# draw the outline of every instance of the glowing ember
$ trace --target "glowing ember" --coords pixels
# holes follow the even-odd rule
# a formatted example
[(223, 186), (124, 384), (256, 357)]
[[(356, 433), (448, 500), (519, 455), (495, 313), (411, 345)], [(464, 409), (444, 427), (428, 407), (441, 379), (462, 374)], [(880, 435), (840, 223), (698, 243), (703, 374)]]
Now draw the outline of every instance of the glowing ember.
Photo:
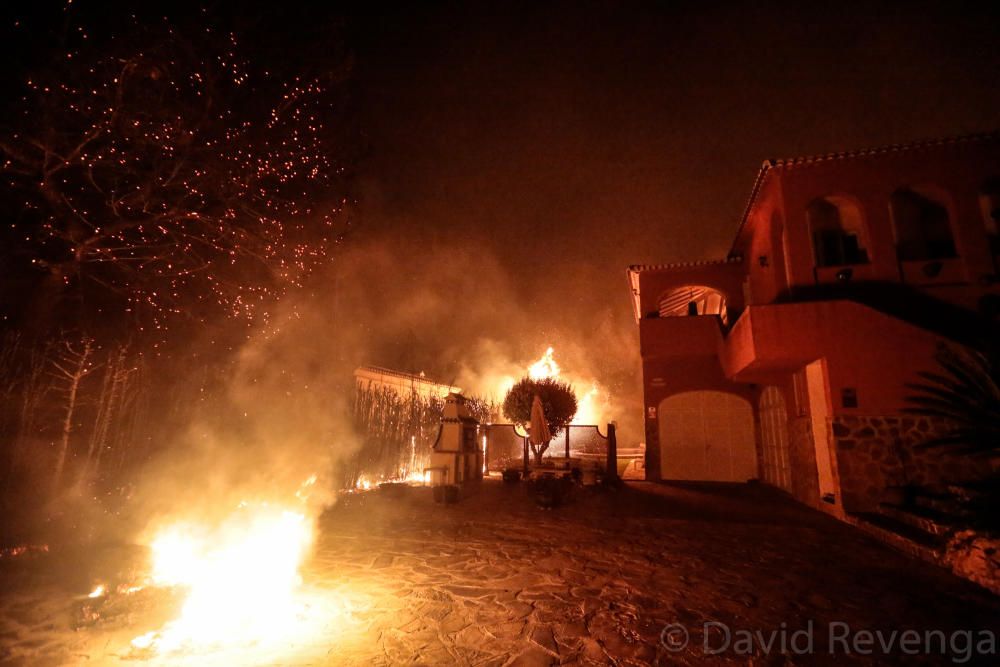
[(304, 502), (308, 500), (311, 491), (317, 480), (317, 476), (313, 474), (302, 484), (295, 494), (298, 499)]
[(422, 471), (414, 469), (404, 475), (401, 471), (396, 477), (375, 480), (363, 475), (359, 477), (355, 484), (354, 491), (367, 491), (378, 487), (383, 484), (428, 484), (430, 481), (430, 471)]
[(303, 514), (267, 504), (244, 505), (216, 527), (184, 522), (171, 525), (160, 531), (152, 543), (153, 559), (152, 581), (156, 586), (183, 587), (188, 591), (180, 616), (157, 631), (147, 633), (132, 640), (133, 647), (164, 653), (248, 644), (256, 646), (292, 641), (308, 628), (308, 605), (300, 596), (299, 567), (313, 539), (312, 525)]
[(103, 584), (99, 584), (89, 593), (87, 597), (92, 599), (102, 597), (105, 593), (105, 587)]
[(425, 484), (430, 482), (430, 471), (420, 472), (415, 470), (410, 472), (405, 479), (405, 482)]
[(49, 550), (48, 545), (21, 545), (19, 546), (0, 549), (0, 559), (18, 557), (24, 555), (36, 553), (47, 553)]

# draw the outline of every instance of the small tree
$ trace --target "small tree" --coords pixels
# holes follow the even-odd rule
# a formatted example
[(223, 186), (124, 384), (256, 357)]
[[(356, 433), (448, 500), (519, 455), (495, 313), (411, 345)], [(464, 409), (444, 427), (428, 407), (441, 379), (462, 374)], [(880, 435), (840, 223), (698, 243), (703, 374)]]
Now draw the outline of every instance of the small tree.
[[(535, 395), (539, 396), (551, 435), (554, 437), (571, 422), (576, 413), (578, 405), (576, 397), (570, 385), (552, 378), (535, 380), (525, 377), (516, 383), (506, 394), (503, 404), (503, 411), (507, 418), (516, 424), (523, 426), (530, 424), (532, 403)], [(540, 463), (543, 455), (548, 447), (548, 442), (540, 445), (530, 444), (536, 461)]]
[[(943, 434), (930, 438), (917, 447), (938, 447), (960, 456), (994, 458), (1000, 455), (1000, 348), (995, 341), (990, 341), (980, 350), (941, 345), (935, 356), (941, 372), (919, 372), (922, 382), (906, 384), (913, 393), (905, 398), (910, 405), (904, 412), (943, 419), (948, 426)], [(967, 514), (966, 521), (974, 528), (996, 533), (1000, 528), (1000, 479), (994, 469), (993, 474), (983, 481), (980, 491), (961, 501)]]

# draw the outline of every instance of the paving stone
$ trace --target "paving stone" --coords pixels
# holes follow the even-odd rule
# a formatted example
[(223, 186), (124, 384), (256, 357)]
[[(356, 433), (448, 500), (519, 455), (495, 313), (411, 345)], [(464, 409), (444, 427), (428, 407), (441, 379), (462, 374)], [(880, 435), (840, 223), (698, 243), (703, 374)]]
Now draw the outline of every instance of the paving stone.
[(508, 614), (509, 618), (514, 619), (526, 618), (535, 609), (531, 604), (524, 602), (514, 601), (512, 602), (504, 603), (503, 607), (504, 607)]
[(534, 647), (527, 649), (522, 653), (515, 657), (512, 661), (507, 664), (511, 667), (545, 667), (558, 663), (558, 658), (540, 648)]
[(395, 558), (393, 555), (385, 554), (377, 556), (371, 566), (374, 569), (378, 569), (391, 566)]
[(525, 626), (524, 621), (513, 621), (509, 622), (502, 622), (491, 626), (487, 626), (487, 632), (500, 639), (516, 639), (522, 636)]
[(469, 626), (470, 622), (463, 614), (453, 611), (440, 621), (439, 626), (441, 632), (447, 634), (455, 633)]
[(452, 585), (450, 586), (444, 586), (443, 589), (451, 594), (462, 597), (477, 598), (485, 597), (494, 592), (490, 589), (467, 586), (458, 586)]
[(537, 626), (531, 632), (530, 637), (531, 641), (538, 645), (547, 651), (555, 655), (559, 655), (559, 649), (555, 641), (551, 627), (547, 626)]

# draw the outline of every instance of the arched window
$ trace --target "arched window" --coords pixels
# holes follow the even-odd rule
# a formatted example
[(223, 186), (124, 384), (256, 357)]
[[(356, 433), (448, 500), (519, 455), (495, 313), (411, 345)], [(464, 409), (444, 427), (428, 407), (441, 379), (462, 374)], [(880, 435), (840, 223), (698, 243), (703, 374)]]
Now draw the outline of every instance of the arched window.
[(901, 188), (891, 195), (890, 206), (896, 232), (897, 252), (900, 260), (930, 260), (956, 257), (956, 250), (951, 228), (948, 211), (945, 205), (928, 195), (911, 188)]
[(867, 237), (860, 209), (856, 204), (844, 197), (830, 196), (814, 200), (807, 208), (807, 217), (813, 241), (815, 263), (819, 267), (860, 264), (868, 263)]
[(993, 255), (1000, 255), (1000, 179), (992, 179), (984, 184), (979, 193), (979, 200), (985, 228)]
[(703, 286), (683, 286), (666, 291), (659, 299), (659, 317), (706, 315), (719, 315), (725, 322), (727, 318), (726, 299), (722, 293), (712, 288)]

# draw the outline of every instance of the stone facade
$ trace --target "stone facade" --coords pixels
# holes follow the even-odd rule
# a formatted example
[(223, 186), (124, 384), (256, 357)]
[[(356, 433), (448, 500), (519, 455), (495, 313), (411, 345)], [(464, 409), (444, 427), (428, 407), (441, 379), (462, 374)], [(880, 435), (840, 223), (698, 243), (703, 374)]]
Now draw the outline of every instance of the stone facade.
[(955, 455), (939, 448), (920, 448), (916, 446), (943, 432), (946, 427), (945, 421), (936, 418), (912, 416), (841, 416), (834, 417), (832, 424), (844, 509), (854, 512), (874, 510), (885, 497), (887, 487), (909, 485), (930, 486), (981, 479), (991, 471), (988, 464), (969, 457)]

